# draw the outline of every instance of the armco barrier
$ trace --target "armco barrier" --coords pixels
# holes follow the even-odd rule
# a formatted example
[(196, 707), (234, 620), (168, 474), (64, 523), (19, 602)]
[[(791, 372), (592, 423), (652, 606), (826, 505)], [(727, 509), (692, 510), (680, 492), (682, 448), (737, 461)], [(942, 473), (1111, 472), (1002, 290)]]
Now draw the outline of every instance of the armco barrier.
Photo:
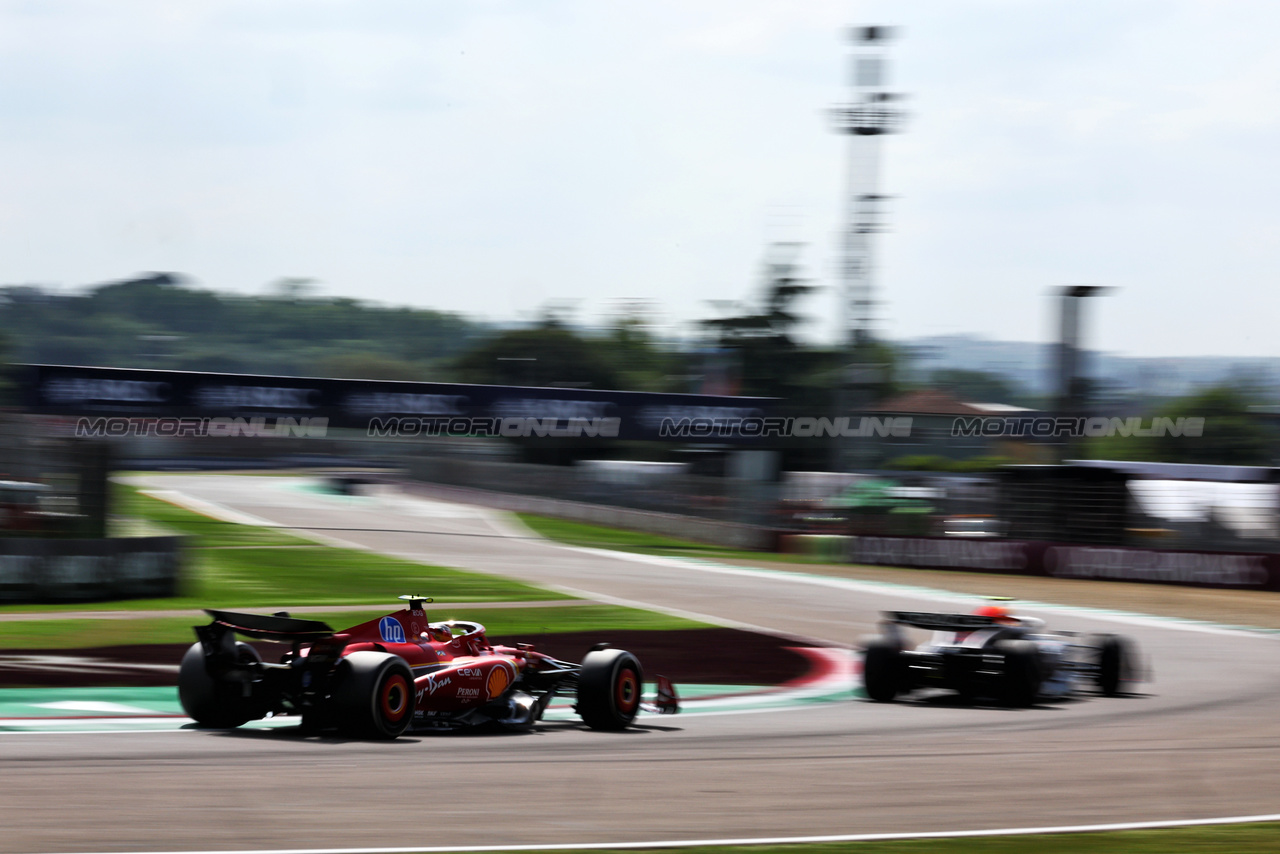
[(1023, 575), (1127, 581), (1206, 587), (1280, 591), (1280, 555), (1274, 554), (1181, 551), (990, 539), (887, 537), (849, 537), (845, 559), (852, 563), (924, 568), (996, 572)]
[(168, 597), (176, 595), (182, 558), (183, 537), (145, 537), (88, 540), (20, 538), (0, 539), (0, 604), (94, 601)]

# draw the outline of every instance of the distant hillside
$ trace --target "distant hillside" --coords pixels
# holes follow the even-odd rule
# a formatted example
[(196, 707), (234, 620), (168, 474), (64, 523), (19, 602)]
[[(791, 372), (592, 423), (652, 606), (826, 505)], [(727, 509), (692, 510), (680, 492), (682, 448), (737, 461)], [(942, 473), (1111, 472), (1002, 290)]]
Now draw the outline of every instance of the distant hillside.
[[(1143, 358), (1121, 356), (1097, 351), (1085, 351), (1083, 363), (1084, 373), (1120, 394), (1140, 392), (1148, 396), (1168, 397), (1185, 395), (1203, 387), (1230, 381), (1246, 381), (1280, 395), (1280, 358), (1186, 357)], [(925, 378), (934, 370), (962, 368), (999, 374), (1013, 380), (1038, 396), (1053, 393), (1053, 345), (1026, 342), (997, 341), (974, 336), (953, 335), (908, 339), (896, 343), (910, 355), (911, 373), (914, 378)]]
[[(650, 338), (641, 317), (622, 318), (615, 328), (591, 331), (556, 322), (542, 328), (506, 329), (451, 313), (309, 294), (305, 282), (282, 280), (267, 295), (247, 296), (200, 288), (180, 273), (150, 273), (69, 293), (33, 286), (0, 286), (0, 356), (9, 361), (382, 379), (529, 382), (551, 383), (572, 373), (566, 363), (611, 367), (604, 378), (576, 385), (681, 391), (704, 359)], [(1083, 371), (1098, 382), (1102, 396), (1125, 399), (1175, 397), (1226, 381), (1247, 382), (1275, 398), (1258, 402), (1280, 403), (1280, 360), (1214, 357), (1134, 358), (1087, 351)], [(893, 342), (907, 357), (897, 380), (906, 386), (927, 384), (935, 371), (977, 371), (1007, 379), (1018, 402), (1030, 405), (1053, 394), (1053, 346), (952, 334)], [(729, 318), (742, 327), (719, 343), (726, 362), (756, 381), (775, 380), (755, 391), (789, 398), (806, 391), (820, 401), (831, 383), (831, 351), (790, 347), (787, 337), (760, 336), (771, 315)]]
[(0, 320), (10, 361), (294, 375), (316, 375), (386, 379), (431, 380), (439, 366), (452, 360), (490, 333), (488, 327), (454, 314), (414, 308), (382, 306), (353, 299), (310, 296), (299, 283), (285, 281), (269, 296), (243, 296), (195, 288), (180, 274), (158, 273), (97, 286), (74, 295), (28, 286), (0, 287)]

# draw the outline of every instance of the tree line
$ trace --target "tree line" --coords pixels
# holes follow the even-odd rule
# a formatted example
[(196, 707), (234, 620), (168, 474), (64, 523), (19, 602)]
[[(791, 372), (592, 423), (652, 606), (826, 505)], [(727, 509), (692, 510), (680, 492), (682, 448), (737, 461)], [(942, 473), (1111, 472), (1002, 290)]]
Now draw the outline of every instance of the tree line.
[(837, 352), (799, 345), (793, 330), (802, 321), (793, 304), (811, 289), (789, 263), (770, 266), (761, 307), (736, 306), (731, 314), (701, 321), (697, 341), (673, 341), (654, 332), (643, 303), (631, 302), (600, 328), (581, 328), (551, 307), (531, 322), (506, 328), (450, 312), (315, 295), (306, 280), (284, 278), (265, 295), (238, 295), (199, 287), (180, 273), (155, 273), (103, 284), (73, 293), (35, 286), (0, 286), (0, 319), (5, 337), (5, 357), (8, 362), (86, 365), (299, 376), (578, 387), (638, 391), (742, 394), (792, 398), (829, 383)]
[[(815, 288), (800, 275), (797, 246), (773, 246), (753, 297), (696, 323), (698, 335), (675, 343), (654, 333), (643, 303), (630, 303), (600, 328), (584, 329), (550, 308), (530, 324), (505, 328), (450, 312), (315, 295), (305, 280), (281, 279), (266, 295), (246, 296), (200, 288), (180, 273), (153, 273), (72, 293), (32, 286), (0, 287), (0, 339), (5, 361), (301, 376), (592, 388), (637, 391), (752, 395), (777, 398), (781, 414), (821, 414), (871, 407), (912, 388), (943, 387), (960, 399), (1046, 408), (1050, 405), (1002, 375), (951, 367), (922, 377), (910, 374), (910, 352), (885, 342), (871, 342), (855, 353), (800, 341), (801, 303)], [(1090, 442), (1084, 455), (1102, 458), (1268, 465), (1275, 461), (1275, 419), (1259, 418), (1249, 407), (1259, 402), (1259, 391), (1227, 383), (1178, 400), (1109, 401), (1118, 414), (1208, 417), (1205, 437)], [(971, 468), (974, 462), (932, 458), (896, 460), (902, 468)], [(852, 368), (874, 367), (855, 391), (847, 383)]]
[(352, 299), (308, 296), (296, 281), (283, 281), (267, 296), (241, 296), (198, 288), (180, 274), (158, 273), (101, 285), (73, 295), (33, 286), (0, 287), (0, 319), (7, 334), (8, 360), (18, 362), (291, 375), (319, 375), (384, 379), (423, 379), (473, 345), (488, 332), (484, 326), (455, 314), (430, 310), (376, 305)]

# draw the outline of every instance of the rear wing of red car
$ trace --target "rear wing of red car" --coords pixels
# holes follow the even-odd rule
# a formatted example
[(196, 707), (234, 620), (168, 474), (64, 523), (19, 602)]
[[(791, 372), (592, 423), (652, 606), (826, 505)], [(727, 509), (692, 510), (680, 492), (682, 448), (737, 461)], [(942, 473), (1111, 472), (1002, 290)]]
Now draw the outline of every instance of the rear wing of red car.
[(273, 615), (261, 615), (206, 609), (205, 612), (213, 618), (215, 626), (255, 639), (287, 643), (313, 641), (328, 637), (334, 634), (333, 628), (321, 621), (294, 618), (283, 614)]
[(233, 674), (238, 674), (235, 678), (247, 679), (250, 668), (243, 659), (235, 638), (237, 634), (259, 640), (292, 643), (295, 655), (303, 642), (312, 642), (333, 636), (333, 629), (325, 623), (319, 621), (296, 619), (282, 613), (268, 616), (206, 609), (206, 613), (212, 618), (211, 624), (193, 627), (204, 654), (205, 666), (210, 675), (226, 678)]

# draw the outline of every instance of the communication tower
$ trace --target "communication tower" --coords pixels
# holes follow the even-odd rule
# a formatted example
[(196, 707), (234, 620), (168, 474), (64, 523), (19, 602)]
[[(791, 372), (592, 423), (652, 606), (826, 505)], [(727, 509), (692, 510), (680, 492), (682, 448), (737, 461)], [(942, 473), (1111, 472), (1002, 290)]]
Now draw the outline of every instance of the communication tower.
[(840, 245), (839, 277), (842, 285), (842, 320), (847, 346), (851, 352), (856, 352), (873, 339), (874, 277), (873, 235), (881, 229), (885, 196), (880, 195), (878, 187), (881, 136), (898, 131), (901, 123), (901, 113), (895, 104), (902, 96), (887, 91), (887, 47), (895, 35), (894, 28), (879, 26), (860, 26), (849, 29), (853, 47), (850, 82), (852, 89), (852, 101), (832, 109), (835, 130), (849, 136), (848, 184)]

